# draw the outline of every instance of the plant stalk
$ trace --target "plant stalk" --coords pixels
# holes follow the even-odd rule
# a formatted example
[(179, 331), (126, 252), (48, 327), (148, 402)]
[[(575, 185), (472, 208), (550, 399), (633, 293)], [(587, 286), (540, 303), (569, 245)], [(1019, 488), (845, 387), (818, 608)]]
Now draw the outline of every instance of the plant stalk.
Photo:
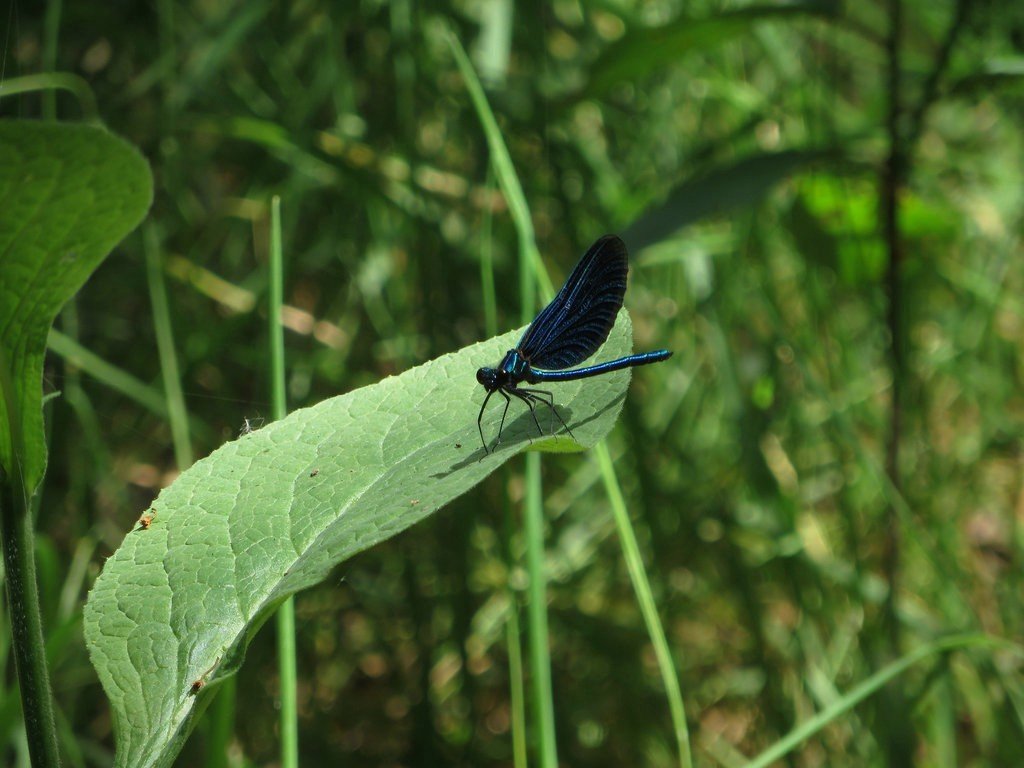
[(27, 494), (21, 482), (12, 475), (5, 475), (1, 481), (3, 498), (0, 502), (0, 530), (2, 534), (7, 594), (15, 664), (20, 689), (26, 734), (33, 768), (47, 768), (60, 765), (58, 748), (56, 743), (54, 714), (47, 667), (34, 559), (34, 540)]
[[(889, 430), (886, 452), (886, 472), (896, 496), (902, 495), (900, 456), (904, 416), (903, 406), (907, 372), (905, 347), (903, 271), (904, 253), (899, 224), (899, 197), (906, 175), (906, 151), (901, 123), (903, 119), (901, 42), (903, 26), (902, 0), (888, 0), (889, 31), (886, 42), (889, 101), (886, 126), (890, 148), (881, 179), (881, 200), (883, 232), (888, 258), (886, 285), (888, 296), (887, 324), (890, 336), (891, 397)], [(890, 499), (886, 509), (882, 568), (888, 588), (883, 614), (884, 633), (887, 640), (886, 659), (899, 657), (901, 650), (901, 630), (898, 608), (902, 546), (901, 518), (895, 505)], [(882, 732), (889, 766), (912, 766), (915, 746), (914, 730), (909, 720), (904, 694), (897, 685), (888, 685), (880, 700)]]
[[(285, 768), (298, 768), (297, 674), (294, 597), (289, 597), (276, 612), (276, 622), (281, 705), (280, 721), (281, 741), (281, 765)], [(281, 230), (280, 196), (272, 197), (271, 212), (270, 280), (269, 291), (269, 332), (271, 359), (272, 418), (277, 421), (287, 415), (284, 341), (281, 314), (283, 302), (283, 260)]]
[(646, 627), (652, 643), (665, 690), (677, 745), (680, 768), (692, 768), (692, 758), (684, 704), (673, 658), (644, 566), (639, 546), (618, 481), (606, 442), (602, 441), (594, 449), (618, 531), (623, 554)]
[(56, 734), (52, 694), (50, 688), (34, 557), (34, 538), (29, 493), (18, 465), (24, 450), (20, 416), (5, 356), (0, 352), (0, 394), (3, 398), (9, 425), (13, 471), (0, 466), (0, 529), (5, 569), (5, 580), (15, 666), (21, 698), (26, 737), (33, 768), (57, 768), (60, 764)]
[(537, 729), (539, 764), (543, 768), (557, 768), (558, 764), (555, 730), (547, 616), (546, 575), (544, 560), (544, 524), (540, 472), (540, 454), (529, 451), (526, 456), (526, 496), (524, 530), (526, 539), (527, 569), (530, 575), (527, 607), (528, 615), (529, 651), (534, 717), (534, 722)]

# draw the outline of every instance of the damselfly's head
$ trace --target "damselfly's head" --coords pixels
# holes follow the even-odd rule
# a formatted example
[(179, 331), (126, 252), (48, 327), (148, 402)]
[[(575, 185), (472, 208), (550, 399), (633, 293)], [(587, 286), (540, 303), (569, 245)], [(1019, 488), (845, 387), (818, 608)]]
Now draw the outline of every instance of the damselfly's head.
[(483, 367), (478, 369), (476, 376), (478, 382), (489, 392), (497, 389), (501, 387), (499, 372), (497, 369), (489, 367)]

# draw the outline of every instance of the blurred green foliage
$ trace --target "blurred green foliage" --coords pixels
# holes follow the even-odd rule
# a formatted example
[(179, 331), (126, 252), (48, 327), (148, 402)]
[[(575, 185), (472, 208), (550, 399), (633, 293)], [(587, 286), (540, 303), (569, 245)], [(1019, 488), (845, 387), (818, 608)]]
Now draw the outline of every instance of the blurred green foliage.
[[(982, 631), (1020, 641), (1024, 620), (1021, 352), (1024, 9), (1011, 1), (799, 3), (768, 7), (704, 2), (411, 3), (229, 0), (88, 3), (51, 0), (37, 8), (11, 2), (4, 78), (71, 72), (89, 84), (102, 122), (140, 147), (153, 166), (157, 194), (149, 222), (163, 262), (195, 452), (202, 456), (269, 411), (264, 315), (270, 194), (283, 197), (290, 407), (299, 407), (391, 374), (485, 336), (479, 254), (493, 248), (499, 329), (518, 324), (514, 233), (501, 198), (487, 182), (487, 147), (443, 37), (453, 27), (482, 72), (530, 205), (538, 238), (556, 282), (599, 233), (622, 231), (634, 252), (629, 304), (638, 348), (671, 347), (672, 362), (638, 371), (611, 447), (679, 667), (698, 765), (740, 765), (892, 658), (949, 632)], [(301, 752), (306, 765), (511, 765), (505, 585), (523, 588), (518, 539), (502, 522), (522, 501), (522, 477), (515, 470), (491, 480), (412, 531), (360, 557), (298, 601)], [(112, 742), (109, 713), (79, 637), (80, 608), (90, 582), (152, 497), (177, 471), (168, 419), (128, 393), (55, 355), (48, 361), (50, 466), (38, 504), (39, 564), (64, 746), (73, 765), (107, 765)], [(673, 765), (674, 747), (664, 698), (594, 463), (576, 456), (544, 459), (549, 536), (551, 649), (561, 761), (570, 766)], [(927, 662), (899, 679), (911, 756), (922, 765), (1008, 766), (1024, 763), (1024, 693), (1020, 654), (967, 651)], [(131, 386), (163, 391), (141, 234), (134, 235), (106, 261), (58, 323), (64, 335), (111, 365)], [(277, 752), (273, 637), (263, 632), (251, 647), (237, 685), (236, 763), (269, 764)], [(791, 766), (892, 765), (891, 719), (881, 698), (834, 722), (788, 759)], [(894, 141), (907, 161), (899, 195), (902, 313), (894, 326), (887, 315), (883, 172)], [(75, 92), (41, 90), (0, 99), (0, 117), (93, 116)], [(898, 495), (885, 473), (894, 374), (903, 389)], [(885, 622), (890, 515), (898, 519), (897, 650)], [(9, 759), (22, 754), (10, 681), (0, 711)], [(899, 79), (893, 92), (887, 41), (893, 4), (899, 5)], [(895, 370), (888, 350), (893, 332), (906, 339), (906, 365)], [(204, 760), (202, 727), (179, 761), (182, 766)], [(901, 105), (893, 133), (886, 116), (895, 95)]]

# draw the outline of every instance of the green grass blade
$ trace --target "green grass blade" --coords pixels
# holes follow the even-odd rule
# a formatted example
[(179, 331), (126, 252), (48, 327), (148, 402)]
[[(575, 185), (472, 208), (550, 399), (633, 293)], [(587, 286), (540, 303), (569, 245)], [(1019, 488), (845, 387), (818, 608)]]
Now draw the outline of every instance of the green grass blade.
[[(534, 230), (528, 205), (510, 156), (493, 113), (487, 101), (486, 96), (467, 55), (455, 35), (449, 30), (446, 36), (451, 50), (461, 73), (486, 139), (491, 156), (491, 163), (509, 207), (512, 219), (517, 229), (520, 257), (531, 264), (536, 281), (540, 284), (542, 296), (547, 301), (554, 295), (554, 289), (544, 267), (536, 246)], [(524, 322), (531, 319), (534, 306), (532, 282), (521, 292), (521, 302), (530, 308), (530, 316), (522, 318)]]
[[(57, 53), (62, 6), (62, 0), (47, 0), (44, 21), (43, 68), (46, 72), (55, 72), (57, 68)], [(49, 89), (43, 93), (43, 115), (46, 120), (56, 120), (56, 94), (54, 90)]]
[(90, 377), (141, 405), (156, 415), (166, 418), (169, 413), (167, 400), (163, 393), (146, 384), (122, 369), (108, 362), (84, 347), (69, 336), (55, 329), (50, 329), (47, 345), (50, 350), (87, 373)]
[[(47, 349), (83, 371), (92, 378), (113, 390), (119, 392), (161, 418), (169, 418), (169, 410), (167, 398), (161, 391), (147, 384), (126, 371), (108, 362), (80, 344), (76, 340), (64, 333), (55, 329), (51, 329), (47, 339)], [(197, 418), (189, 416), (190, 431), (203, 441), (211, 441), (213, 437), (208, 426)], [(66, 394), (71, 401), (74, 393), (67, 390)], [(77, 407), (77, 403), (72, 402), (73, 407)]]
[(537, 726), (539, 762), (543, 768), (557, 768), (558, 763), (549, 649), (550, 641), (548, 632), (544, 535), (544, 523), (539, 454), (531, 452), (527, 454), (525, 479), (526, 489), (524, 530), (526, 538), (527, 570), (530, 575), (527, 602), (529, 645), (534, 721)]
[[(481, 289), (483, 303), (485, 331), (489, 337), (497, 334), (497, 316), (495, 278), (493, 264), (493, 242), (492, 238), (493, 212), (490, 206), (486, 206), (483, 213), (482, 222), (480, 267), (481, 271)], [(489, 193), (493, 188), (493, 169), (489, 164), (485, 188)]]
[[(283, 602), (276, 615), (277, 642), (281, 705), (280, 719), (281, 737), (281, 760), (283, 768), (298, 768), (297, 672), (294, 599), (290, 597)], [(269, 295), (269, 328), (271, 367), (271, 390), (274, 420), (283, 419), (287, 414), (286, 377), (283, 327), (281, 323), (284, 276), (281, 230), (280, 196), (272, 197), (271, 212), (270, 276)]]
[[(508, 656), (509, 691), (511, 717), (511, 728), (514, 768), (526, 768), (528, 764), (527, 739), (527, 723), (525, 709), (525, 690), (523, 670), (521, 635), (519, 620), (520, 602), (517, 591), (508, 580), (506, 586), (509, 602), (508, 617), (506, 623), (506, 644)], [(511, 574), (516, 560), (512, 545), (514, 531), (514, 523), (507, 497), (504, 512), (504, 536), (506, 544), (506, 560)]]
[(83, 117), (87, 122), (98, 124), (100, 120), (96, 98), (88, 82), (80, 76), (70, 73), (49, 72), (48, 73), (28, 75), (4, 80), (0, 89), (0, 99), (19, 94), (40, 91), (65, 90), (73, 94), (78, 101)]
[(882, 668), (813, 717), (794, 729), (787, 735), (748, 763), (746, 768), (766, 768), (792, 751), (803, 742), (877, 692), (889, 683), (915, 665), (933, 656), (969, 647), (1018, 647), (1003, 640), (980, 634), (950, 636), (921, 646)]
[(269, 329), (271, 372), (271, 391), (273, 415), (274, 420), (283, 419), (287, 414), (286, 373), (285, 364), (284, 330), (281, 322), (284, 276), (280, 212), (280, 197), (275, 195), (272, 199), (271, 210), (270, 276), (269, 287)]
[(191, 466), (193, 459), (187, 413), (177, 360), (170, 311), (165, 286), (159, 240), (154, 225), (148, 225), (144, 235), (148, 281), (161, 368), (166, 394), (176, 462), (181, 469)]
[(606, 443), (602, 441), (595, 450), (607, 494), (610, 501), (624, 557), (648, 633), (651, 638), (669, 705), (679, 756), (679, 764), (684, 768), (692, 768), (692, 759), (685, 710), (674, 662), (643, 563), (639, 547)]

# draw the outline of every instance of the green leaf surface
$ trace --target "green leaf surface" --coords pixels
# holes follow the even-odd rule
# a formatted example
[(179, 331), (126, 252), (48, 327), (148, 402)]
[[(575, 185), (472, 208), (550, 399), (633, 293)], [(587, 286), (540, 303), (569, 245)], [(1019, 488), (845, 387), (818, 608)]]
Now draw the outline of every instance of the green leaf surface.
[[(508, 459), (527, 448), (573, 450), (594, 445), (610, 431), (627, 391), (629, 371), (551, 386), (556, 406), (576, 437), (539, 438), (529, 410), (517, 400), (510, 406), (500, 446), (484, 456), (477, 429), (477, 415), (485, 394), (474, 378), (478, 367), (496, 364), (522, 333), (515, 331), (442, 357), (394, 377), (307, 408), (227, 444), (186, 470), (155, 501), (148, 526), (129, 533), (96, 582), (84, 610), (86, 642), (114, 711), (118, 766), (167, 766), (173, 761), (212, 688), (237, 669), (249, 639), (282, 599), (323, 580), (335, 566), (355, 554), (406, 529), (478, 483)], [(595, 361), (627, 355), (632, 347), (630, 320), (624, 311)], [(494, 442), (505, 401), (497, 394), (489, 402), (483, 425), (489, 444)], [(558, 424), (542, 407), (536, 415), (545, 431)]]
[(779, 183), (813, 162), (837, 156), (828, 150), (804, 149), (752, 155), (683, 182), (673, 189), (663, 202), (650, 208), (629, 226), (622, 236), (637, 250), (661, 241), (681, 229), (709, 216), (720, 215), (735, 209), (756, 204)]
[[(0, 346), (0, 364), (9, 374), (0, 378), (10, 384), (9, 397), (0, 397), (0, 467), (10, 471), (15, 463), (14, 435), (21, 433), (21, 461), (26, 488), (33, 489), (42, 477), (46, 460), (42, 416), (42, 367), (48, 332), (58, 311), (79, 289), (111, 249), (141, 221), (152, 200), (152, 179), (147, 163), (134, 147), (104, 130), (93, 126), (26, 121), (0, 121)], [(11, 404), (18, 418), (12, 425), (8, 411)]]
[(830, 0), (819, 0), (808, 2), (795, 2), (772, 5), (757, 5), (726, 12), (704, 19), (684, 17), (658, 27), (632, 29), (607, 49), (591, 68), (588, 82), (584, 90), (586, 96), (596, 96), (623, 82), (633, 82), (675, 62), (686, 53), (693, 50), (704, 50), (750, 32), (756, 22), (771, 20), (783, 20), (812, 15), (829, 15), (835, 12), (836, 4)]

